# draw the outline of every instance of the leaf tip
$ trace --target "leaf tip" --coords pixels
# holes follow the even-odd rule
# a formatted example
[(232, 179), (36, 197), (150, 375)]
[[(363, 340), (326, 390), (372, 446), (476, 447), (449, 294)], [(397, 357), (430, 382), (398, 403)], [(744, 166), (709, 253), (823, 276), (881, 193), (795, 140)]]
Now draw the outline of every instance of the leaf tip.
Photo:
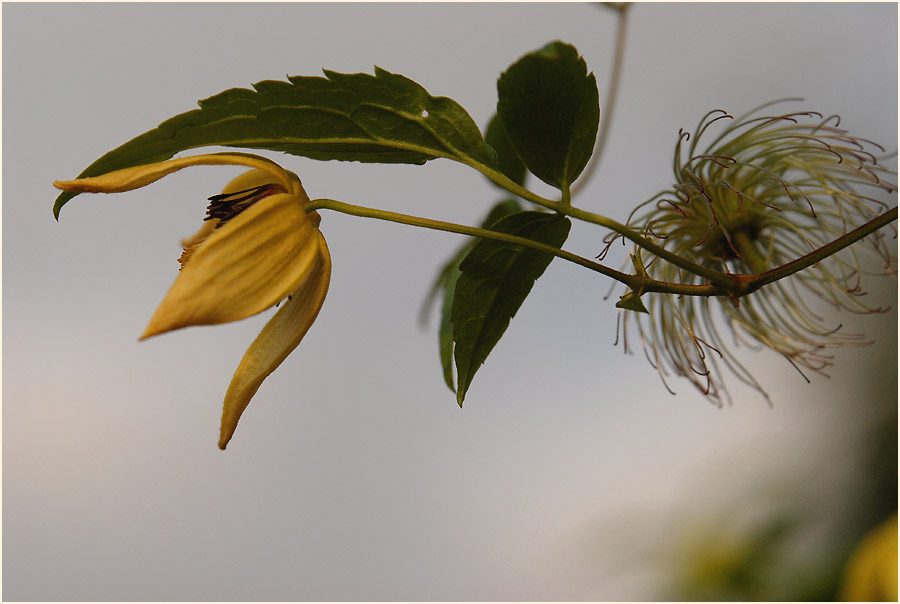
[(458, 382), (456, 386), (456, 404), (459, 405), (459, 408), (462, 409), (462, 404), (466, 397), (466, 392), (469, 388), (469, 384), (464, 383), (458, 379)]
[(70, 199), (77, 194), (65, 191), (59, 195), (55, 201), (53, 206), (52, 211), (54, 217), (57, 222), (59, 221), (59, 215), (62, 208)]

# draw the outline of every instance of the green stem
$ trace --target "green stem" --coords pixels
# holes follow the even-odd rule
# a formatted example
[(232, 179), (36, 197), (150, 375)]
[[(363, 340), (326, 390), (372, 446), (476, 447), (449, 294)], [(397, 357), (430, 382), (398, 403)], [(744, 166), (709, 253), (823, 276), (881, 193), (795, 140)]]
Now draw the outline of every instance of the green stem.
[(813, 265), (853, 244), (898, 219), (898, 208), (896, 207), (826, 245), (802, 257), (776, 268), (751, 276), (745, 277), (740, 295), (753, 292), (766, 285), (791, 275)]
[(514, 194), (535, 204), (568, 216), (613, 230), (637, 245), (693, 274), (703, 277), (712, 283), (727, 288), (732, 284), (731, 275), (702, 266), (681, 257), (669, 251), (640, 235), (625, 225), (601, 215), (579, 209), (570, 205), (565, 205), (561, 202), (544, 198), (528, 190), (514, 182), (501, 173), (488, 166), (480, 164), (468, 164), (497, 184)]
[[(608, 228), (657, 256), (691, 273), (707, 279), (718, 293), (693, 293), (687, 295), (716, 295), (728, 293), (739, 297), (755, 291), (761, 287), (804, 269), (841, 250), (897, 219), (897, 207), (891, 210), (821, 248), (785, 265), (752, 276), (729, 274), (699, 265), (667, 250), (622, 224), (607, 217), (541, 197), (518, 185), (501, 174), (485, 166), (472, 165), (499, 185), (519, 196), (536, 204), (573, 218)], [(644, 291), (664, 291), (675, 293), (689, 293), (685, 291), (676, 292), (668, 286), (687, 287), (674, 284), (664, 284), (665, 290), (644, 284)]]
[(324, 198), (312, 200), (304, 206), (307, 212), (323, 209), (360, 217), (371, 218), (413, 226), (495, 240), (537, 250), (574, 263), (614, 279), (635, 290), (642, 287), (641, 291), (667, 293), (681, 295), (715, 296), (727, 292), (721, 288), (713, 285), (691, 285), (656, 281), (636, 275), (624, 273), (564, 250), (525, 238), (500, 232), (365, 207)]
[(610, 79), (608, 84), (606, 98), (602, 111), (598, 136), (594, 151), (587, 167), (579, 179), (572, 187), (572, 195), (585, 186), (595, 171), (603, 154), (614, 112), (624, 60), (625, 43), (627, 28), (627, 17), (630, 4), (626, 3), (616, 7), (617, 17), (616, 37)]
[[(574, 263), (614, 279), (637, 291), (700, 296), (730, 295), (734, 297), (742, 297), (768, 284), (800, 271), (855, 243), (897, 219), (899, 211), (896, 207), (845, 235), (805, 256), (776, 268), (754, 275), (741, 275), (720, 273), (725, 279), (717, 279), (709, 285), (690, 285), (658, 281), (632, 274), (626, 274), (570, 252), (528, 239), (500, 232), (354, 205), (328, 199), (317, 199), (305, 205), (307, 212), (319, 209), (326, 209), (354, 216), (371, 218), (436, 230), (495, 240), (541, 251)], [(661, 257), (681, 258), (671, 253), (651, 244), (647, 249)], [(575, 211), (570, 214), (576, 217), (581, 212)]]
[(673, 264), (693, 274), (703, 277), (713, 284), (728, 289), (732, 283), (732, 275), (715, 270), (695, 263), (667, 250), (661, 246), (636, 233), (625, 225), (604, 216), (581, 210), (577, 208), (572, 207), (557, 210), (563, 213), (577, 219), (593, 223), (611, 229), (640, 247)]
[(563, 186), (561, 190), (562, 194), (560, 204), (563, 207), (571, 207), (572, 190), (568, 182), (563, 182)]
[(381, 210), (350, 204), (330, 199), (316, 199), (304, 205), (307, 212), (322, 209), (331, 210), (350, 215), (381, 220), (436, 230), (495, 240), (541, 251), (585, 267), (629, 285), (636, 284), (635, 276), (611, 269), (601, 264), (555, 247), (525, 238), (495, 231)]
[[(798, 259), (773, 269), (753, 275), (719, 273), (700, 267), (705, 272), (711, 272), (715, 278), (707, 285), (691, 285), (657, 281), (646, 276), (624, 273), (564, 250), (525, 238), (500, 232), (354, 205), (330, 199), (316, 199), (304, 205), (307, 212), (324, 209), (355, 216), (375, 219), (499, 241), (532, 249), (564, 259), (614, 279), (626, 285), (634, 291), (697, 296), (713, 296), (728, 295), (734, 299), (750, 294), (764, 286), (807, 268), (853, 244), (897, 219), (899, 211), (896, 207), (830, 243)], [(680, 266), (686, 263), (683, 259), (647, 241), (635, 242), (655, 254)], [(630, 239), (644, 239), (638, 236), (629, 237), (630, 232), (624, 226), (598, 215), (591, 215), (591, 221), (612, 228)], [(742, 241), (736, 241), (742, 254), (753, 254), (754, 250)], [(560, 210), (578, 219), (583, 212), (570, 207)], [(761, 259), (753, 258), (755, 264)]]

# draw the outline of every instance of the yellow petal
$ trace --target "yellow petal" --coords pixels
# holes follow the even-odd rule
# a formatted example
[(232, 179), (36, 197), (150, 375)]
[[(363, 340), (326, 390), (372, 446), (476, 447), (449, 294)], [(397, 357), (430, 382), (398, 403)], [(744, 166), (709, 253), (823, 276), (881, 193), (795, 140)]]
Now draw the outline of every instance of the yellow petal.
[(184, 239), (180, 243), (182, 247), (196, 246), (214, 232), (216, 226), (219, 220), (209, 220), (204, 222), (200, 229), (195, 234)]
[[(259, 169), (257, 168), (243, 173), (233, 179), (223, 188), (222, 193), (225, 194), (233, 193), (270, 184), (280, 184), (280, 180), (274, 177), (270, 171)], [(284, 170), (288, 174), (293, 178), (297, 178), (291, 172)], [(293, 192), (289, 190), (286, 192)]]
[(316, 260), (313, 268), (306, 276), (305, 280), (266, 325), (247, 351), (236, 371), (225, 397), (220, 435), (219, 448), (225, 449), (235, 430), (241, 415), (265, 378), (272, 373), (300, 342), (314, 321), (325, 299), (331, 276), (331, 258), (324, 239), (319, 231), (315, 231), (317, 242)]
[[(271, 184), (279, 184), (278, 180), (269, 172), (258, 169), (254, 169), (237, 176), (223, 189), (222, 194), (229, 194), (247, 190)], [(197, 247), (219, 226), (219, 219), (209, 219), (204, 221), (202, 227), (193, 235), (182, 240), (180, 245), (185, 249), (179, 260), (182, 266), (189, 261)], [(293, 193), (297, 195), (302, 203), (308, 203), (309, 199), (302, 187), (298, 178), (292, 172), (286, 171), (296, 183)], [(320, 218), (316, 212), (311, 212), (306, 215), (313, 222), (314, 226), (319, 226)]]
[(208, 236), (193, 252), (155, 313), (141, 339), (187, 326), (219, 324), (239, 320), (256, 314), (272, 306), (296, 290), (314, 268), (318, 254), (319, 232), (306, 216), (300, 197), (288, 194), (275, 194), (264, 198), (249, 207)]
[(845, 570), (839, 595), (842, 601), (897, 601), (898, 591), (898, 522), (896, 513), (865, 536), (854, 552)]
[[(275, 179), (270, 172), (258, 169), (254, 169), (240, 175), (231, 181), (222, 191), (223, 194), (233, 193), (270, 184), (281, 184), (281, 181)], [(289, 192), (299, 197), (304, 204), (310, 201), (298, 177), (293, 172), (285, 170), (292, 183)], [(318, 213), (314, 211), (308, 213), (307, 216), (314, 226), (319, 226), (321, 219)]]
[(261, 170), (272, 176), (271, 182), (278, 183), (289, 193), (295, 193), (299, 180), (276, 163), (264, 157), (242, 153), (216, 153), (191, 156), (118, 170), (94, 177), (90, 177), (67, 181), (54, 181), (54, 186), (65, 191), (81, 193), (87, 192), (96, 193), (113, 193), (133, 190), (147, 185), (185, 167), (200, 165), (243, 165)]

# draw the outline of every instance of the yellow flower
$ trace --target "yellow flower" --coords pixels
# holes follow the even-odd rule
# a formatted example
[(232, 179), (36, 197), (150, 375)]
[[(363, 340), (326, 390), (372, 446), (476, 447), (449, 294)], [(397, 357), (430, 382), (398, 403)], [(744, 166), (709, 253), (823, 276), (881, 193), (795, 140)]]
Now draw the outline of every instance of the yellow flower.
[(320, 218), (315, 212), (305, 213), (304, 204), (310, 202), (297, 177), (266, 158), (242, 153), (219, 153), (188, 157), (110, 172), (101, 176), (53, 183), (57, 188), (72, 192), (122, 192), (145, 186), (177, 170), (193, 165), (243, 165), (254, 169), (234, 179), (219, 195), (211, 197), (206, 222), (196, 234), (185, 240), (179, 275), (151, 319), (141, 339), (189, 326), (218, 324), (241, 320), (284, 302), (246, 352), (225, 395), (219, 446), (223, 450), (232, 436), (242, 413), (261, 384), (300, 342), (314, 321), (325, 299), (331, 275), (331, 258), (324, 238), (318, 228)]
[(897, 601), (898, 595), (898, 521), (896, 513), (865, 536), (854, 552), (845, 571), (841, 588), (840, 599), (846, 601)]

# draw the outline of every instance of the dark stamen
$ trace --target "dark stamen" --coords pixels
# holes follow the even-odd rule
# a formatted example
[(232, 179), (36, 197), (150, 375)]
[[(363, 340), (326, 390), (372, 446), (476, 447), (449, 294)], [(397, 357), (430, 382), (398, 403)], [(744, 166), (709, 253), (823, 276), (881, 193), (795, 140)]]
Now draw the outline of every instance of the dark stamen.
[(208, 198), (210, 203), (207, 209), (207, 215), (203, 220), (210, 220), (215, 219), (219, 220), (216, 229), (221, 226), (247, 208), (266, 196), (280, 192), (281, 188), (274, 184), (267, 184), (235, 192), (215, 195)]

